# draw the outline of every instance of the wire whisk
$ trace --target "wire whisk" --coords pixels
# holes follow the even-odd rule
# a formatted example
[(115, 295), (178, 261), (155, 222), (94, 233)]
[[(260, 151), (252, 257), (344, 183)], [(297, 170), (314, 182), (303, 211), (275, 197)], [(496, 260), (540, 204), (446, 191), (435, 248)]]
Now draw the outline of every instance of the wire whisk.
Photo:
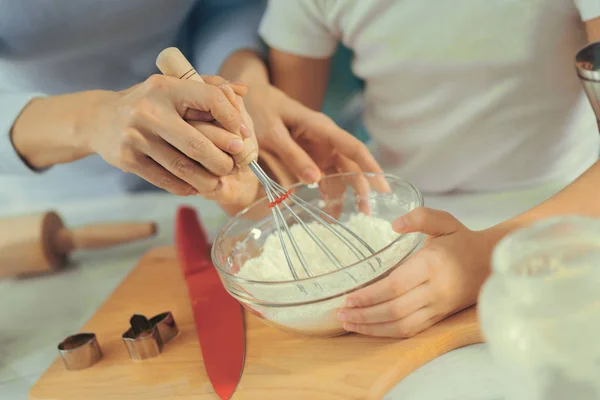
[[(315, 276), (296, 240), (285, 217), (284, 212), (289, 213), (295, 223), (299, 224), (309, 237), (328, 258), (336, 269), (341, 269), (345, 266), (303, 219), (299, 216), (298, 212), (305, 212), (317, 222), (325, 227), (330, 232), (360, 261), (367, 258), (375, 253), (374, 249), (370, 246), (359, 236), (338, 220), (317, 207), (295, 195), (291, 189), (286, 189), (269, 177), (256, 161), (258, 150), (252, 141), (244, 140), (244, 152), (233, 157), (237, 165), (248, 165), (250, 169), (256, 176), (264, 188), (275, 224), (284, 255), (292, 276), (294, 280), (299, 280), (298, 268), (302, 269), (307, 277)], [(171, 47), (162, 51), (157, 58), (156, 64), (163, 74), (181, 79), (192, 80), (204, 82), (189, 62), (177, 48)], [(296, 265), (292, 260), (291, 253), (295, 255), (301, 266)], [(347, 273), (353, 281), (358, 282), (351, 274)], [(291, 249), (287, 245), (284, 238), (288, 239)], [(370, 263), (371, 268), (375, 271), (375, 267)], [(382, 261), (376, 260), (380, 265)]]
[[(305, 221), (297, 214), (300, 210), (308, 214), (316, 221), (321, 224), (349, 249), (358, 260), (364, 259), (374, 254), (374, 249), (359, 236), (342, 223), (324, 211), (295, 195), (291, 189), (287, 190), (268, 176), (255, 160), (248, 165), (265, 189), (266, 195), (270, 202), (269, 207), (273, 217), (282, 249), (292, 275), (295, 280), (300, 279), (297, 270), (298, 266), (293, 264), (290, 250), (294, 252), (304, 273), (309, 277), (315, 276), (303, 253), (293, 235), (281, 209), (284, 209), (292, 218), (299, 225), (324, 253), (336, 269), (341, 269), (345, 267), (338, 258), (323, 242)], [(284, 239), (284, 234), (291, 245), (292, 249), (288, 248)], [(353, 243), (351, 238), (362, 245), (363, 249)], [(355, 282), (355, 278), (349, 275)]]

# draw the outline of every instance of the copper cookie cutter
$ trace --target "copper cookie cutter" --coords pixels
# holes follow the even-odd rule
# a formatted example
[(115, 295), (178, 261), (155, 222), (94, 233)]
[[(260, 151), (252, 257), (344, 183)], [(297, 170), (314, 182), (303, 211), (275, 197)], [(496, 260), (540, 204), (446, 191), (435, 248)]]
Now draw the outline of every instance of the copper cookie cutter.
[(87, 368), (99, 361), (104, 356), (94, 333), (79, 333), (66, 338), (57, 346), (67, 370), (79, 370)]
[(133, 315), (130, 320), (130, 328), (121, 336), (128, 351), (129, 355), (132, 360), (142, 360), (158, 356), (162, 351), (165, 344), (172, 340), (178, 335), (179, 331), (171, 312), (164, 312), (153, 317), (149, 320), (143, 315), (137, 314)]

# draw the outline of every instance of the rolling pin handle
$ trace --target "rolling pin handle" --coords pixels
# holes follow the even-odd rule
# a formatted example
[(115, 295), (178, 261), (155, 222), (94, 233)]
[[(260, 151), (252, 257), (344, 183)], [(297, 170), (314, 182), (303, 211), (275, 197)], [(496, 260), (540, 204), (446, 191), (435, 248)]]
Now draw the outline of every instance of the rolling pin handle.
[(150, 237), (155, 235), (157, 231), (157, 225), (153, 222), (137, 222), (135, 223), (118, 223), (95, 225), (91, 225), (71, 230), (64, 228), (57, 232), (54, 242), (54, 249), (57, 253), (67, 255), (72, 251), (76, 249), (101, 249)]

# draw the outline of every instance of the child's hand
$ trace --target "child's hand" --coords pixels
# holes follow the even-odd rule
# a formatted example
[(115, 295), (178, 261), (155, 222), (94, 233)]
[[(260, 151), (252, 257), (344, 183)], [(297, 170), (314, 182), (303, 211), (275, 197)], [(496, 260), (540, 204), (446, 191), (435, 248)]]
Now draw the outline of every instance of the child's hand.
[(312, 183), (319, 180), (322, 172), (328, 173), (341, 172), (382, 172), (381, 168), (364, 144), (350, 134), (339, 127), (328, 117), (305, 106), (291, 98), (275, 87), (267, 83), (262, 85), (251, 85), (244, 102), (253, 120), (259, 147), (277, 156), (302, 183)]
[(393, 226), (398, 233), (421, 232), (429, 236), (421, 249), (404, 264), (400, 266), (386, 278), (348, 296), (346, 303), (347, 308), (340, 310), (339, 317), (344, 321), (346, 330), (375, 336), (405, 338), (413, 336), (447, 317), (476, 303), (480, 288), (488, 275), (491, 252), (493, 247), (487, 239), (484, 232), (471, 231), (450, 214), (441, 211), (424, 208), (419, 208), (394, 221)]

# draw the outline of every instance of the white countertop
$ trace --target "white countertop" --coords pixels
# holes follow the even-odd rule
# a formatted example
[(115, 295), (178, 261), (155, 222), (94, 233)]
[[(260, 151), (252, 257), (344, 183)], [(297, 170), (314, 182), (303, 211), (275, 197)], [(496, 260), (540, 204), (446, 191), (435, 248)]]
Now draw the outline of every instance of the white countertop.
[[(152, 247), (172, 243), (174, 218), (177, 206), (184, 204), (196, 206), (209, 232), (214, 235), (228, 217), (215, 205), (199, 198), (180, 198), (163, 193), (144, 194), (110, 197), (85, 201), (22, 205), (18, 208), (0, 210), (0, 217), (28, 212), (53, 209), (59, 212), (69, 226), (99, 222), (126, 220), (153, 220), (159, 224), (159, 233), (155, 238), (99, 252), (77, 252), (72, 258), (72, 266), (56, 274), (25, 279), (0, 281), (0, 399), (21, 400), (27, 399), (29, 389), (57, 356), (56, 346), (65, 337), (78, 331), (136, 263), (143, 253)], [(397, 385), (384, 399), (421, 400), (502, 400), (501, 386), (496, 377), (486, 345), (475, 345), (451, 352), (420, 368)], [(453, 213), (472, 229), (482, 229), (514, 215), (540, 202), (560, 189), (561, 184), (552, 184), (518, 192), (466, 197), (426, 198), (426, 206), (443, 209)]]

